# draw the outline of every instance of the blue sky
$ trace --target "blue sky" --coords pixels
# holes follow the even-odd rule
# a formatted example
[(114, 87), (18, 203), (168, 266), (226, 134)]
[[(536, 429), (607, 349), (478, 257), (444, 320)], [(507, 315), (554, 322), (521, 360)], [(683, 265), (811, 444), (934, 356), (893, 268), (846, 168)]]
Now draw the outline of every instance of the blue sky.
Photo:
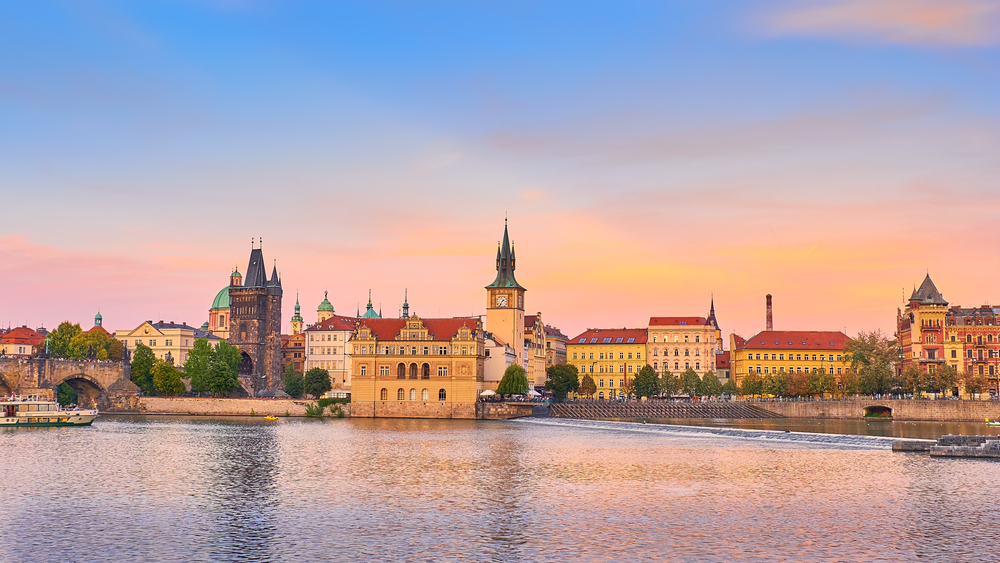
[[(592, 326), (643, 326), (649, 315), (702, 314), (713, 291), (724, 329), (750, 333), (763, 325), (762, 295), (772, 292), (788, 329), (891, 329), (900, 293), (930, 270), (947, 298), (969, 306), (996, 297), (999, 260), (1000, 7), (984, 0), (675, 1), (586, 4), (563, 2), (504, 3), (342, 2), (31, 2), (0, 5), (0, 190), (6, 207), (0, 247), (17, 299), (0, 299), (0, 322), (53, 325), (67, 318), (87, 324), (98, 307), (115, 329), (161, 315), (199, 325), (234, 263), (244, 269), (250, 237), (264, 236), (266, 256), (277, 258), (287, 293), (299, 289), (308, 312), (328, 289), (338, 312), (351, 312), (370, 287), (392, 313), (405, 286), (420, 315), (481, 313), (496, 240), (508, 215), (519, 252), (519, 279), (529, 287), (528, 306), (568, 333)], [(64, 285), (67, 268), (77, 283)]]

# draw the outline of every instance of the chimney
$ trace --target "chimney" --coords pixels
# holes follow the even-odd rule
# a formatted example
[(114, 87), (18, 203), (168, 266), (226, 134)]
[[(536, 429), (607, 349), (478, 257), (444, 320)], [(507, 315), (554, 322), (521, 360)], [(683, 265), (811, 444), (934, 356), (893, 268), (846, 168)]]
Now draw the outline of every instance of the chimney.
[(769, 294), (766, 295), (766, 331), (773, 331), (773, 324), (772, 301), (772, 296)]

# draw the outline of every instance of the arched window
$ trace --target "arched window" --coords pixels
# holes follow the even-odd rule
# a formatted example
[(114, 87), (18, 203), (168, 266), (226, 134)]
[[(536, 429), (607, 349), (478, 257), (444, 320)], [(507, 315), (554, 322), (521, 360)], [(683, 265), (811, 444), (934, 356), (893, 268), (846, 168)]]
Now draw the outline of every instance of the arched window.
[(700, 349), (696, 349), (695, 352), (695, 356), (700, 356)]
[(405, 379), (406, 375), (406, 368), (405, 364), (401, 363), (399, 363), (397, 367), (397, 378), (400, 379)]
[(400, 388), (399, 388), (397, 392), (397, 400), (401, 401), (405, 400), (405, 393), (404, 389)]
[(599, 394), (599, 399), (602, 400), (605, 398), (605, 395), (603, 391), (602, 390)]
[(977, 337), (977, 343), (978, 345), (982, 345), (983, 343), (983, 339), (981, 335)]
[(380, 392), (380, 400), (382, 401), (386, 401), (388, 396), (387, 390), (386, 388), (382, 388)]
[(438, 400), (442, 402), (447, 400), (446, 399), (446, 390), (444, 389), (440, 389), (438, 395)]
[(422, 373), (421, 378), (424, 379), (429, 379), (430, 377), (430, 368), (429, 364), (425, 363), (422, 366)]
[(417, 364), (413, 363), (414, 364), (410, 364), (410, 373), (409, 375), (410, 379), (417, 379), (418, 377), (418, 369)]
[(421, 400), (425, 402), (429, 400), (429, 394), (428, 389), (424, 388), (421, 392)]
[(409, 397), (410, 401), (416, 401), (417, 397), (416, 389), (412, 388), (411, 388), (409, 392)]
[(675, 357), (678, 356), (679, 356), (679, 349), (676, 349), (675, 347), (674, 353)]
[(690, 351), (689, 349), (685, 349), (685, 356), (690, 356)]
[(967, 336), (967, 343), (972, 343), (972, 336), (973, 335), (969, 334)]

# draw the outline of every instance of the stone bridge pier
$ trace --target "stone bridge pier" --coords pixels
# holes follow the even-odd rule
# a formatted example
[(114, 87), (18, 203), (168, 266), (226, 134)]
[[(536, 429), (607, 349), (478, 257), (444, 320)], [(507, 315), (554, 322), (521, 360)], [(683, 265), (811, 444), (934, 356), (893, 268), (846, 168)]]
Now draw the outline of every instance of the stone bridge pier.
[(36, 394), (54, 401), (59, 384), (66, 383), (77, 392), (80, 404), (86, 406), (94, 406), (102, 410), (108, 410), (114, 404), (129, 401), (138, 397), (138, 389), (130, 379), (130, 367), (127, 363), (84, 361), (41, 358), (26, 359), (8, 358), (0, 358), (0, 394)]

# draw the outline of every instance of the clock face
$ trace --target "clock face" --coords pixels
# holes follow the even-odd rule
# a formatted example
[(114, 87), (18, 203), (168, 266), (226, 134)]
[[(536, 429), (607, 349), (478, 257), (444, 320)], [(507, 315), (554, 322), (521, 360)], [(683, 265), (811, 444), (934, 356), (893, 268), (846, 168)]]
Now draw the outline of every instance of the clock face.
[(503, 295), (500, 295), (496, 297), (496, 301), (497, 307), (507, 307), (507, 296)]

